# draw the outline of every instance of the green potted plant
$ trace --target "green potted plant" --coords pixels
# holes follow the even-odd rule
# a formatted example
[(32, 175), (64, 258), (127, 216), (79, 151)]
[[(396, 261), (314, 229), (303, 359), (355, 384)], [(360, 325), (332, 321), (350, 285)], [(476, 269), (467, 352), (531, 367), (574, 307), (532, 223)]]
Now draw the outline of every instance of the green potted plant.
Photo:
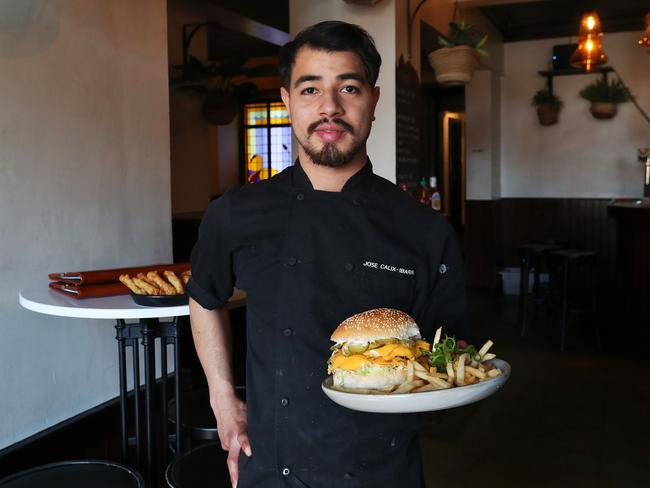
[(471, 79), (475, 70), (478, 66), (478, 55), (487, 55), (483, 48), (488, 36), (480, 31), (476, 26), (467, 24), (463, 20), (459, 23), (451, 22), (449, 33), (445, 36), (438, 36), (438, 42), (441, 47), (428, 55), (429, 61), (435, 72), (437, 82), (442, 85), (460, 85), (468, 83)]
[(538, 90), (533, 97), (531, 103), (536, 109), (538, 118), (541, 125), (546, 126), (553, 125), (557, 123), (560, 110), (562, 108), (563, 104), (562, 100), (547, 89)]
[(239, 59), (224, 61), (219, 64), (205, 64), (193, 56), (189, 56), (189, 60), (187, 64), (170, 67), (175, 71), (180, 71), (180, 77), (170, 73), (170, 85), (176, 89), (188, 93), (198, 93), (203, 99), (201, 110), (204, 117), (210, 124), (219, 125), (227, 125), (235, 119), (241, 102), (257, 95), (258, 91), (256, 84), (251, 79), (256, 77), (277, 76), (277, 67), (272, 65), (261, 65), (250, 67), (243, 66), (247, 60)]
[(591, 114), (597, 119), (611, 119), (616, 115), (618, 104), (628, 102), (631, 100), (630, 94), (624, 84), (618, 79), (614, 79), (609, 84), (605, 78), (601, 78), (595, 82), (585, 87), (579, 94), (581, 98), (591, 102), (590, 109)]

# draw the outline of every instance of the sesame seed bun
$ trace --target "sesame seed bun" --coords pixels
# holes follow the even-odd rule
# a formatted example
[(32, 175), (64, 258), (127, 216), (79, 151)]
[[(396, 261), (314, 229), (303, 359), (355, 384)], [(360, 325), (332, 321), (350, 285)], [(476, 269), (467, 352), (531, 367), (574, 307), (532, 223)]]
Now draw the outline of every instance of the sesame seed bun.
[(399, 310), (387, 308), (378, 308), (359, 313), (344, 320), (331, 335), (331, 340), (338, 343), (347, 342), (369, 342), (374, 340), (395, 338), (403, 340), (421, 338), (419, 329), (413, 318), (406, 313)]

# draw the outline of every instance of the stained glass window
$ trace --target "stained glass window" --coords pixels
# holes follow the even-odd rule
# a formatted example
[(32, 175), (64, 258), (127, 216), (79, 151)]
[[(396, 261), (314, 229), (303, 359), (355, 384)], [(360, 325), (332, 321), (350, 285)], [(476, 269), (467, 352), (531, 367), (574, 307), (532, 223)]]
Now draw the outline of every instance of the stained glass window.
[(282, 102), (269, 102), (265, 103), (253, 103), (244, 105), (244, 118), (246, 170), (245, 172), (247, 185), (273, 176), (292, 164), (291, 155), (291, 127), (288, 112)]

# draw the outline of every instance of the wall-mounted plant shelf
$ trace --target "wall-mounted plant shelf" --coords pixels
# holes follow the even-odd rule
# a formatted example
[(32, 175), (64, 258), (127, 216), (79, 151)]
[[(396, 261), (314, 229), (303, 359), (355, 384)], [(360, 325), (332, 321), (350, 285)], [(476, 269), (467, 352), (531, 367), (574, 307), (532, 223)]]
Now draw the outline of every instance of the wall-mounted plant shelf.
[(556, 76), (583, 75), (594, 74), (602, 74), (602, 75), (606, 82), (608, 73), (612, 72), (614, 68), (608, 67), (598, 67), (600, 68), (595, 68), (590, 71), (586, 71), (581, 69), (569, 69), (553, 70), (539, 71), (538, 73), (542, 76), (546, 78), (547, 82), (547, 87), (550, 93), (553, 94), (553, 78)]

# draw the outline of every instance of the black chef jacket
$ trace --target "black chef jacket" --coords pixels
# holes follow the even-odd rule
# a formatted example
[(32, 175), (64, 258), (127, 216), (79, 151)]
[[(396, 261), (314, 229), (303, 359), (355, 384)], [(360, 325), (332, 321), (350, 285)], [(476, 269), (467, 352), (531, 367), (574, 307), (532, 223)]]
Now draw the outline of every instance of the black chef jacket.
[(327, 374), (331, 332), (346, 318), (361, 311), (381, 307), (397, 308), (413, 315), (424, 337), (433, 339), (434, 328), (443, 324), (447, 333), (465, 338), (465, 297), (463, 271), (459, 250), (445, 217), (420, 204), (390, 182), (374, 174), (370, 161), (345, 183), (341, 192), (316, 191), (298, 162), (271, 179), (232, 191), (211, 203), (201, 224), (198, 241), (191, 255), (192, 278), (188, 284), (188, 294), (206, 309), (222, 308), (236, 286), (247, 291), (247, 419), (253, 457), (240, 456), (240, 488), (292, 487), (309, 488), (355, 487), (414, 488), (423, 486), (416, 415), (360, 413), (339, 406), (326, 397), (319, 386)]

